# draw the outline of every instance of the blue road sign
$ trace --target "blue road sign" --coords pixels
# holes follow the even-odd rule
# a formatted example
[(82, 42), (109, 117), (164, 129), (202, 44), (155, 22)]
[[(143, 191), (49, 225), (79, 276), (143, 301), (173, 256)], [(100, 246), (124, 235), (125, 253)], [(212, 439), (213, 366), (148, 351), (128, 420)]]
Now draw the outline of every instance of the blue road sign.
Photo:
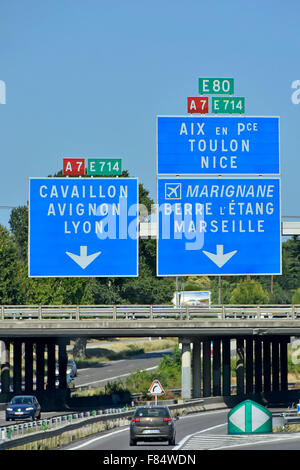
[(280, 181), (278, 177), (260, 178), (195, 178), (158, 178), (158, 189), (159, 225), (157, 247), (157, 276), (221, 275), (281, 274), (281, 240), (280, 217)]
[(211, 174), (238, 174), (249, 175), (280, 174), (279, 141), (279, 117), (219, 116), (157, 116), (157, 175), (170, 174), (180, 175)]
[(138, 182), (136, 178), (30, 178), (29, 187), (30, 216), (29, 221), (29, 277), (69, 277), (138, 276)]

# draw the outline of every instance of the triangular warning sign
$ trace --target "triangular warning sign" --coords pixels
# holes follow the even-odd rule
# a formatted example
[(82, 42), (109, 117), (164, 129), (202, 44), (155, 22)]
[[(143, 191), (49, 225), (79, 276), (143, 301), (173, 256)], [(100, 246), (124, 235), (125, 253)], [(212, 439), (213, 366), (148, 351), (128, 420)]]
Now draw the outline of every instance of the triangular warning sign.
[(164, 389), (163, 388), (158, 380), (154, 380), (151, 386), (148, 391), (150, 394), (155, 395), (159, 395), (164, 393)]

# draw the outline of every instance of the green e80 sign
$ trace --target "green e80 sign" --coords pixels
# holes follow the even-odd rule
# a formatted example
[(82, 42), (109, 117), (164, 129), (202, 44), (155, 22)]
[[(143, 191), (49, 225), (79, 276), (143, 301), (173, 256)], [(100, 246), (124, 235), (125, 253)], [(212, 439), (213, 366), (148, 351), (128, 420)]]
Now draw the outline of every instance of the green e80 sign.
[(234, 79), (232, 78), (199, 78), (199, 94), (230, 94), (230, 95), (234, 93)]

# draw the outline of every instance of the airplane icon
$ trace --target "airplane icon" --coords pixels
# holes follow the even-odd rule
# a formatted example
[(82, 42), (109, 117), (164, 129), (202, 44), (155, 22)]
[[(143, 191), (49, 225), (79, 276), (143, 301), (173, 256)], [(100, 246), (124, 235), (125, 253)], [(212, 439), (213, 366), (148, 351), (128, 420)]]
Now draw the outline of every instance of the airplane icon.
[(165, 183), (165, 199), (181, 199), (181, 183)]

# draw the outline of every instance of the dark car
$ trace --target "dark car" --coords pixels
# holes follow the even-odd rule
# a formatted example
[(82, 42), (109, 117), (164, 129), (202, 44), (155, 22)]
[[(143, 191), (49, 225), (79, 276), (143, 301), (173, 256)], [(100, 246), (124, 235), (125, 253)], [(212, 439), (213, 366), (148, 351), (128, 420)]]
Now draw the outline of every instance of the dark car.
[(175, 445), (175, 437), (176, 433), (175, 428), (175, 422), (177, 418), (173, 418), (168, 407), (166, 406), (161, 406), (157, 405), (153, 406), (143, 406), (137, 407), (130, 424), (130, 445), (132, 446), (136, 445), (137, 441), (156, 441), (167, 440), (170, 445)]
[(19, 395), (12, 398), (8, 404), (6, 410), (6, 421), (9, 421), (11, 419), (19, 419), (30, 418), (33, 420), (40, 419), (41, 415), (41, 407), (38, 401), (35, 396), (29, 395)]

